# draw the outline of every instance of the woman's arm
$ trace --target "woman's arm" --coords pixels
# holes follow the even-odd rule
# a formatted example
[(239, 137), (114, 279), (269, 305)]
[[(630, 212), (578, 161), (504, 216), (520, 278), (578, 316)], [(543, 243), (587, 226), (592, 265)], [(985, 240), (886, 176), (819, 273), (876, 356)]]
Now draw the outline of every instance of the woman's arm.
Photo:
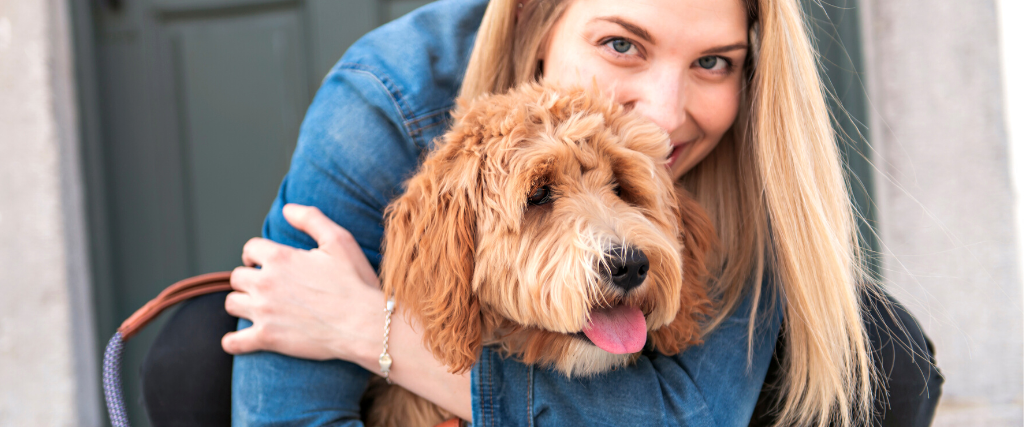
[[(384, 206), (401, 190), (401, 182), (417, 165), (420, 147), (405, 130), (402, 118), (394, 107), (395, 101), (376, 76), (364, 71), (337, 66), (325, 79), (304, 120), (289, 172), (284, 179), (264, 225), (263, 235), (267, 239), (297, 250), (279, 252), (285, 255), (317, 247), (317, 242), (307, 234), (289, 225), (283, 215), (283, 206), (289, 203), (316, 206), (333, 221), (349, 230), (358, 256), (368, 258), (371, 266), (378, 262)], [(359, 400), (372, 374), (354, 363), (340, 360), (314, 361), (292, 356), (315, 356), (303, 354), (286, 355), (290, 349), (285, 348), (272, 352), (254, 352), (234, 357), (232, 390), (232, 418), (236, 425), (339, 425), (343, 423), (359, 426)], [(280, 273), (280, 281), (266, 277), (252, 284), (262, 289), (276, 288), (294, 295), (317, 292), (326, 300), (330, 297), (324, 293), (346, 289), (363, 292), (356, 280), (358, 275), (347, 276), (334, 269), (326, 281), (295, 281), (275, 267), (289, 264), (268, 262), (267, 271)], [(259, 348), (274, 348), (274, 329), (257, 321), (254, 331), (266, 340)], [(263, 298), (257, 301), (255, 318), (261, 310), (274, 311), (281, 300)], [(382, 328), (384, 323), (366, 318), (366, 326), (352, 331), (378, 334), (375, 328)], [(316, 339), (316, 326), (302, 327), (305, 339)], [(249, 327), (252, 323), (244, 318), (239, 322), (240, 330)], [(246, 281), (245, 275), (236, 277), (236, 284)], [(373, 272), (372, 267), (365, 267), (362, 273)], [(327, 359), (326, 352), (314, 358)], [(322, 289), (309, 288), (313, 285), (323, 285)]]
[[(385, 299), (373, 271), (350, 234), (313, 207), (287, 205), (282, 213), (291, 225), (315, 239), (318, 247), (312, 250), (295, 249), (263, 239), (253, 239), (243, 247), (243, 261), (249, 267), (239, 267), (233, 272), (231, 281), (236, 291), (228, 295), (225, 305), (230, 314), (252, 320), (258, 326), (227, 334), (222, 341), (224, 349), (231, 354), (241, 354), (264, 350), (275, 351), (306, 359), (320, 360), (341, 359), (355, 362), (370, 372), (379, 373), (378, 358), (383, 348)], [(396, 383), (465, 419), (473, 418), (470, 403), (470, 374), (451, 374), (422, 344), (422, 334), (410, 325), (409, 319), (399, 310), (394, 314), (389, 340), (389, 352), (394, 360), (390, 378)], [(291, 286), (276, 285), (290, 282)]]

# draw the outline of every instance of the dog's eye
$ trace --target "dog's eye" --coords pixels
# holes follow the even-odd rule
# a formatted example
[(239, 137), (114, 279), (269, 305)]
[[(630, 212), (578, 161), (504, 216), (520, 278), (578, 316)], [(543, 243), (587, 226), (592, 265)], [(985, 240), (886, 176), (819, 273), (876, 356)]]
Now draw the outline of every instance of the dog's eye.
[(551, 191), (549, 186), (545, 185), (537, 188), (528, 198), (528, 203), (532, 205), (542, 205), (547, 203), (551, 201)]
[(613, 188), (613, 191), (616, 196), (621, 197), (622, 195), (622, 190), (620, 185), (616, 184)]

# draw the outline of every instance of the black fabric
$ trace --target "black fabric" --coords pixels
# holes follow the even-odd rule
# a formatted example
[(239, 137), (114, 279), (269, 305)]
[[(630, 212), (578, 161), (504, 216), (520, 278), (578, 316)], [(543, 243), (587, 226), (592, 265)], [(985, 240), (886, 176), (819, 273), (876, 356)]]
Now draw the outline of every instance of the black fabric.
[[(940, 397), (943, 379), (935, 364), (933, 345), (910, 313), (887, 293), (880, 290), (880, 294), (872, 293), (865, 294), (862, 299), (865, 309), (865, 321), (876, 371), (879, 375), (873, 385), (875, 393), (873, 409), (875, 416), (873, 425), (884, 427), (930, 427)], [(772, 406), (782, 397), (777, 385), (781, 375), (781, 363), (786, 354), (785, 335), (782, 331), (749, 427), (769, 427), (776, 421)]]
[(223, 307), (227, 292), (219, 292), (197, 297), (182, 303), (180, 307), (162, 329), (147, 354), (141, 367), (142, 389), (144, 405), (153, 427), (176, 426), (230, 426), (232, 356), (223, 351), (220, 344), (224, 334), (236, 329), (238, 320), (227, 313)]

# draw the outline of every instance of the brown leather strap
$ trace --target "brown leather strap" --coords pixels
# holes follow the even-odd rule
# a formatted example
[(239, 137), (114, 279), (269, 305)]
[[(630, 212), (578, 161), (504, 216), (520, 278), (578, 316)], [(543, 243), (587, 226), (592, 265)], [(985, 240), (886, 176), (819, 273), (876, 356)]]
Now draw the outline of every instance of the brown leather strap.
[(450, 419), (445, 421), (435, 426), (436, 427), (461, 427), (461, 420), (458, 418), (452, 418)]
[(156, 317), (164, 310), (182, 301), (205, 294), (223, 291), (231, 291), (229, 279), (232, 272), (216, 272), (195, 276), (178, 282), (167, 288), (124, 321), (118, 329), (124, 342), (129, 339)]

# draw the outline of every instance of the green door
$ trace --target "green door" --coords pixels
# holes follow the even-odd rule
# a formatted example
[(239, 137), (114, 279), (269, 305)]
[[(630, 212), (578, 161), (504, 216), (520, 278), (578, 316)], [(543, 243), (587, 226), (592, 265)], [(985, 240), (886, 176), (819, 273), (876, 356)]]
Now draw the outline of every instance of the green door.
[[(92, 233), (106, 253), (98, 255), (96, 291), (100, 342), (104, 343), (123, 319), (174, 281), (200, 273), (230, 269), (239, 264), (241, 247), (248, 238), (260, 235), (262, 221), (287, 170), (301, 120), (323, 76), (353, 41), (364, 33), (426, 2), (416, 1), (356, 0), (105, 0), (91, 2), (97, 88), (94, 102), (99, 108), (99, 136), (86, 150), (99, 159), (87, 168), (92, 186), (90, 201), (103, 204), (91, 211), (101, 213)], [(154, 324), (129, 344), (125, 356), (125, 389), (131, 417), (136, 426), (148, 426), (140, 404), (137, 372), (148, 345), (160, 327)]]
[[(351, 43), (364, 33), (427, 2), (420, 0), (73, 0), (78, 28), (87, 28), (91, 44), (76, 40), (81, 67), (88, 67), (82, 86), (86, 167), (95, 276), (98, 341), (102, 347), (121, 321), (173, 281), (200, 273), (230, 269), (240, 263), (240, 249), (247, 239), (260, 234), (261, 224), (288, 165), (302, 117), (323, 76)], [(864, 122), (864, 94), (854, 69), (860, 66), (855, 0), (840, 0), (838, 6), (811, 6), (815, 32), (824, 51), (824, 73), (833, 81), (836, 93), (856, 119), (836, 122), (849, 134), (856, 134), (857, 121)], [(125, 391), (132, 422), (137, 426), (148, 426), (139, 401), (137, 369), (160, 324), (150, 327), (128, 345), (125, 356)], [(865, 162), (854, 153), (848, 160), (867, 185), (856, 196), (863, 208), (870, 185)], [(847, 56), (833, 40), (841, 40), (851, 55)], [(865, 149), (859, 141), (852, 151)]]

